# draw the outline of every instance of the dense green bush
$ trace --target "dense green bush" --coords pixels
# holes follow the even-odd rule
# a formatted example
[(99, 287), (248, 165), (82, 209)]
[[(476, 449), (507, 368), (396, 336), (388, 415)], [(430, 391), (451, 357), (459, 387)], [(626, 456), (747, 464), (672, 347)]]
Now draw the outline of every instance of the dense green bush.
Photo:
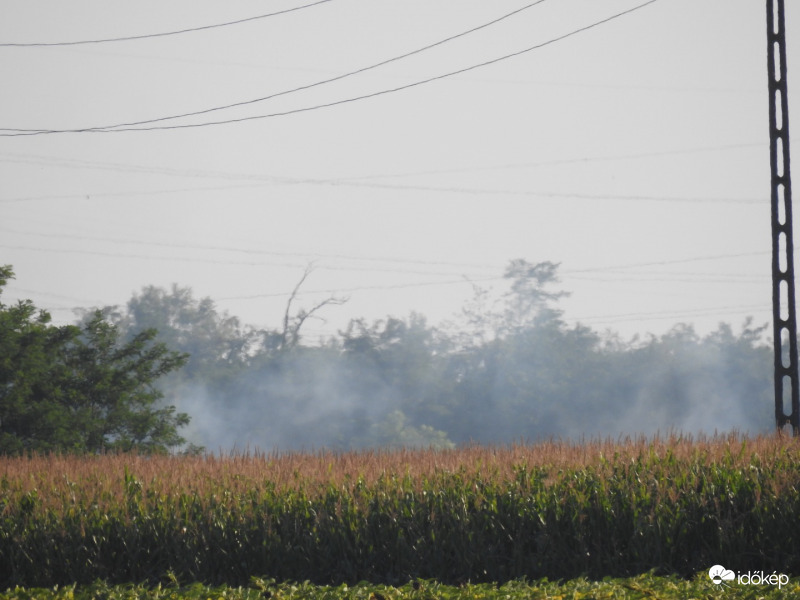
[(534, 582), (518, 580), (497, 584), (488, 583), (451, 586), (432, 581), (422, 580), (410, 581), (401, 586), (390, 586), (360, 582), (355, 585), (318, 586), (307, 582), (277, 582), (254, 577), (248, 586), (206, 586), (196, 583), (181, 585), (174, 579), (152, 586), (138, 584), (110, 585), (102, 581), (80, 587), (74, 585), (52, 588), (14, 588), (0, 594), (0, 600), (141, 600), (201, 600), (216, 599), (239, 600), (263, 600), (268, 598), (286, 600), (491, 600), (613, 599), (622, 598), (628, 600), (684, 600), (688, 598), (723, 598), (727, 600), (774, 600), (795, 597), (800, 593), (800, 583), (794, 580), (784, 585), (737, 586), (721, 589), (703, 572), (691, 580), (647, 574), (621, 579), (606, 578), (602, 581), (592, 581), (584, 578), (555, 582), (544, 580)]

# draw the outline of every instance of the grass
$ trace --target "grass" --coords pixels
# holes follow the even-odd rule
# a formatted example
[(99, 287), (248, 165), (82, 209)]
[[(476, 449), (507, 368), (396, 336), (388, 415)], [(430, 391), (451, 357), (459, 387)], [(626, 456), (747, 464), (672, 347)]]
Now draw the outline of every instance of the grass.
[[(795, 439), (774, 437), (747, 438), (732, 436), (694, 439), (674, 435), (668, 438), (463, 448), (458, 450), (296, 454), (282, 455), (257, 453), (199, 457), (151, 457), (124, 455), (82, 457), (53, 455), (0, 459), (0, 563), (9, 567), (0, 573), (0, 588), (88, 585), (97, 580), (113, 584), (141, 584), (152, 590), (175, 581), (248, 586), (258, 577), (339, 586), (365, 580), (397, 587), (419, 578), (463, 586), (540, 579), (585, 581), (612, 577), (667, 586), (685, 581), (660, 577), (678, 575), (688, 579), (717, 563), (738, 571), (756, 570), (794, 574), (800, 567), (800, 445)], [(340, 587), (320, 588), (321, 597), (339, 598)], [(387, 592), (384, 597), (404, 597), (401, 586)], [(706, 573), (698, 583), (711, 583)], [(702, 594), (719, 592), (714, 585)]]

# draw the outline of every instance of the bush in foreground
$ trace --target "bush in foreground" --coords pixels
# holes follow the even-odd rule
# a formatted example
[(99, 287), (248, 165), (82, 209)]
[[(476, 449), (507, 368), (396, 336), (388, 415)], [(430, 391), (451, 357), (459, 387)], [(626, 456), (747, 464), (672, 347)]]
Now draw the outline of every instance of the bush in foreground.
[(17, 588), (0, 594), (0, 600), (94, 600), (99, 597), (108, 600), (205, 600), (211, 598), (224, 598), (230, 600), (366, 600), (541, 600), (559, 598), (650, 600), (656, 598), (663, 600), (683, 600), (687, 598), (722, 598), (729, 600), (759, 599), (768, 600), (795, 597), (800, 593), (800, 583), (795, 580), (784, 586), (732, 586), (723, 588), (711, 582), (706, 573), (701, 573), (691, 580), (685, 580), (675, 577), (658, 577), (647, 574), (625, 579), (607, 579), (597, 582), (581, 578), (564, 582), (552, 582), (545, 580), (535, 582), (513, 581), (502, 584), (469, 584), (458, 586), (448, 586), (432, 581), (413, 581), (398, 587), (372, 584), (362, 582), (355, 585), (317, 586), (307, 583), (281, 583), (254, 578), (248, 586), (231, 587), (225, 586), (210, 587), (199, 584), (180, 586), (177, 582), (149, 587), (142, 585), (128, 585), (112, 586), (102, 582), (84, 586), (69, 586), (53, 589), (31, 589)]

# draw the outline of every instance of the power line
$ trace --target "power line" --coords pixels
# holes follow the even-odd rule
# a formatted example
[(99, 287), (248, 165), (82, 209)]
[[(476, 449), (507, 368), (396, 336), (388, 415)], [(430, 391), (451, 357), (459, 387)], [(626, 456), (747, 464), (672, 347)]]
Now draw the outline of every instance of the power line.
[[(128, 127), (120, 124), (101, 129), (74, 129), (19, 131), (14, 133), (0, 133), (0, 137), (11, 137), (66, 133), (111, 133), (127, 131), (149, 131), (194, 128), (238, 123), (256, 120), (286, 116), (342, 105), (389, 94), (424, 85), (498, 63), (548, 46), (600, 26), (653, 4), (659, 0), (649, 0), (641, 4), (546, 41), (524, 49), (450, 72), (408, 84), (363, 95), (311, 106), (274, 113), (199, 123), (176, 125), (160, 125), (144, 127)], [(4, 128), (5, 131), (15, 131), (9, 128)]]
[[(52, 238), (92, 240), (108, 243), (156, 246), (192, 250), (222, 251), (257, 255), (278, 256), (286, 258), (321, 258), (375, 262), (385, 262), (474, 269), (484, 269), (495, 268), (491, 265), (481, 265), (440, 261), (434, 261), (388, 257), (361, 257), (357, 256), (270, 251), (229, 246), (172, 243), (114, 238), (90, 237), (74, 234), (44, 233), (20, 231), (0, 226), (0, 230), (13, 234)], [(746, 252), (698, 256), (675, 259), (562, 270), (558, 275), (581, 276), (591, 273), (604, 273), (636, 269), (761, 256), (769, 254), (768, 250)], [(248, 261), (230, 261), (192, 257), (165, 257), (96, 251), (67, 249), (50, 249), (38, 247), (0, 244), (0, 248), (46, 252), (63, 252), (114, 257), (151, 260), (157, 258), (170, 260), (260, 266), (271, 263)], [(421, 274), (452, 274), (445, 273), (410, 271), (404, 269), (388, 270), (394, 272), (405, 272)], [(323, 269), (348, 270), (343, 267), (319, 266)], [(281, 263), (275, 265), (297, 267), (297, 264)], [(351, 270), (365, 270), (357, 267)], [(800, 253), (800, 247), (795, 252)]]
[(155, 190), (136, 192), (118, 192), (91, 194), (78, 194), (24, 197), (0, 199), (0, 204), (63, 199), (63, 200), (93, 197), (128, 197), (241, 189), (280, 184), (295, 185), (299, 184), (310, 185), (324, 185), (392, 190), (431, 192), (483, 196), (510, 196), (540, 198), (540, 199), (618, 201), (634, 202), (691, 203), (697, 204), (710, 203), (750, 205), (765, 205), (769, 200), (758, 198), (710, 197), (698, 196), (664, 196), (645, 194), (611, 194), (525, 190), (515, 190), (496, 188), (447, 187), (405, 184), (379, 184), (345, 180), (340, 183), (322, 180), (299, 180), (295, 182), (270, 182), (224, 186)]
[(471, 188), (467, 187), (380, 183), (363, 181), (344, 180), (340, 182), (333, 180), (329, 182), (323, 181), (311, 183), (382, 189), (411, 191), (442, 192), (460, 194), (500, 196), (518, 196), (557, 199), (640, 201), (668, 202), (701, 203), (722, 203), (762, 205), (769, 201), (764, 198), (754, 198), (665, 196), (646, 194), (606, 194), (592, 193), (519, 190), (488, 188)]
[(311, 3), (292, 8), (233, 21), (177, 30), (173, 31), (112, 38), (59, 42), (4, 43), (0, 43), (0, 47), (51, 47), (84, 45), (128, 41), (170, 36), (218, 28), (241, 24), (285, 14), (312, 7), (332, 1), (333, 0), (318, 0)]
[[(470, 280), (462, 278), (450, 280), (381, 285), (363, 286), (348, 288), (313, 290), (301, 290), (297, 292), (298, 295), (327, 294), (348, 293), (362, 291), (390, 290), (422, 287), (439, 286), (459, 284), (472, 284), (476, 282), (482, 282), (500, 281), (505, 278), (501, 276), (490, 277)], [(275, 293), (256, 294), (244, 296), (221, 297), (217, 300), (227, 301), (232, 300), (251, 300), (276, 297), (283, 297), (290, 296), (293, 292), (279, 292)]]
[[(0, 227), (0, 231), (23, 236), (32, 236), (48, 238), (75, 239), (83, 241), (97, 241), (101, 242), (126, 245), (130, 244), (191, 250), (217, 251), (255, 255), (277, 256), (287, 258), (320, 259), (329, 259), (368, 262), (410, 264), (427, 266), (463, 268), (480, 270), (495, 269), (497, 265), (463, 263), (414, 259), (404, 259), (393, 257), (358, 256), (337, 254), (308, 253), (273, 251), (229, 246), (173, 243), (142, 240), (115, 238), (109, 238), (72, 234), (42, 233), (16, 230), (5, 227)], [(395, 272), (408, 272), (403, 269)], [(380, 269), (385, 272), (387, 268)]]
[(337, 183), (375, 179), (403, 178), (424, 175), (432, 175), (466, 173), (526, 168), (534, 168), (600, 162), (611, 162), (696, 154), (723, 150), (760, 149), (769, 146), (764, 142), (752, 142), (750, 143), (738, 143), (690, 148), (609, 155), (591, 156), (531, 161), (482, 166), (464, 167), (457, 167), (446, 169), (432, 169), (421, 171), (376, 174), (363, 176), (345, 177), (329, 181)]
[[(300, 269), (308, 266), (308, 261), (302, 262), (282, 262), (258, 260), (236, 260), (190, 256), (177, 256), (138, 254), (133, 253), (63, 248), (45, 248), (34, 246), (0, 244), (0, 248), (11, 250), (21, 250), (31, 252), (66, 254), (73, 254), (123, 259), (151, 261), (156, 260), (167, 262), (183, 262), (205, 264), (234, 265), (249, 267), (262, 267), (267, 266)], [(435, 276), (453, 276), (453, 271), (437, 271), (417, 270), (401, 268), (389, 268), (378, 266), (344, 266), (324, 265), (320, 264), (315, 267), (321, 270), (390, 273), (400, 273)], [(287, 254), (287, 258), (305, 256), (300, 254), (295, 255)]]
[(769, 276), (734, 274), (736, 275), (722, 275), (690, 272), (686, 273), (659, 274), (647, 273), (636, 273), (620, 277), (612, 272), (605, 277), (578, 275), (569, 278), (575, 280), (609, 283), (624, 283), (629, 282), (639, 285), (643, 283), (686, 283), (707, 285), (728, 284), (737, 285), (763, 282)]
[(13, 198), (0, 198), (0, 204), (25, 203), (30, 202), (56, 200), (67, 200), (101, 198), (116, 198), (135, 197), (187, 193), (249, 189), (273, 185), (272, 183), (263, 182), (258, 183), (231, 185), (164, 189), (140, 191), (63, 194), (36, 196), (24, 196)]
[[(423, 47), (383, 61), (340, 75), (298, 87), (271, 94), (267, 96), (191, 112), (151, 119), (106, 126), (99, 126), (84, 128), (73, 132), (99, 131), (126, 127), (132, 127), (205, 114), (228, 109), (262, 102), (337, 81), (366, 72), (426, 51), (489, 27), (542, 3), (547, 0), (538, 0), (491, 21)], [(37, 133), (56, 133), (52, 131), (38, 129), (18, 129), (0, 128), (5, 131)]]
[(33, 290), (26, 288), (16, 287), (18, 286), (12, 284), (7, 286), (3, 292), (7, 291), (18, 297), (22, 294), (32, 294), (42, 296), (48, 296), (59, 299), (80, 302), (88, 302), (98, 304), (99, 302), (73, 296), (59, 294), (37, 290)]
[[(292, 268), (302, 268), (308, 264), (292, 263), (281, 263), (257, 261), (238, 261), (192, 257), (159, 256), (71, 249), (49, 249), (38, 247), (0, 244), (0, 248), (42, 252), (56, 252), (60, 254), (78, 254), (138, 260), (160, 260), (209, 264), (252, 266), (262, 266), (267, 265)], [(563, 271), (558, 274), (570, 277), (576, 274), (603, 272), (632, 268), (701, 262), (762, 255), (768, 252), (750, 252), (707, 256), (691, 257), (673, 260), (568, 270)], [(344, 293), (368, 290), (382, 290), (434, 286), (461, 284), (467, 281), (462, 277), (457, 279), (359, 287), (344, 289), (311, 290), (302, 292), (306, 294), (319, 293)], [(393, 269), (379, 268), (380, 272), (405, 273), (427, 275), (452, 275), (445, 272), (417, 271), (406, 269)], [(284, 296), (289, 294), (281, 293), (270, 293), (245, 296), (219, 298), (223, 300), (242, 300)], [(376, 270), (376, 268), (327, 266), (319, 265), (320, 269), (326, 270), (363, 271)], [(506, 278), (502, 276), (493, 276), (468, 281), (469, 283), (480, 282), (501, 281)], [(216, 249), (212, 247), (188, 246), (185, 248), (204, 249)], [(288, 253), (284, 256), (302, 256)], [(452, 263), (432, 263), (446, 265)], [(423, 261), (406, 261), (410, 263)], [(269, 252), (262, 252), (266, 254), (273, 254)]]
[[(753, 314), (764, 313), (770, 309), (762, 304), (754, 304), (750, 305), (730, 306), (687, 310), (668, 310), (638, 313), (622, 313), (607, 315), (599, 315), (584, 317), (571, 317), (566, 314), (561, 315), (563, 320), (578, 325), (590, 325), (596, 327), (600, 325), (657, 321), (716, 316), (729, 316), (740, 315), (753, 316)], [(215, 298), (215, 301), (229, 301), (253, 299), (272, 297), (290, 297), (291, 292), (240, 297)], [(77, 312), (87, 310), (87, 306), (62, 306), (53, 305), (42, 308), (48, 312)], [(306, 295), (314, 293), (332, 293), (341, 292), (341, 290), (316, 290), (301, 293)], [(99, 306), (105, 304), (102, 302), (89, 302), (94, 306)], [(357, 291), (371, 288), (352, 288), (351, 291)]]
[[(565, 317), (569, 321), (580, 323), (611, 323), (665, 320), (686, 317), (697, 317), (728, 314), (745, 314), (755, 310), (767, 310), (763, 304), (750, 305), (730, 306), (714, 308), (694, 309), (680, 311), (666, 310), (650, 312), (628, 313), (582, 317), (577, 318)], [(338, 294), (365, 291), (380, 291), (438, 286), (499, 282), (506, 279), (503, 275), (469, 280), (462, 277), (457, 279), (383, 285), (360, 286), (348, 288), (335, 288), (308, 290), (301, 290), (299, 294), (305, 296), (323, 294)], [(290, 296), (292, 292), (273, 292), (268, 293), (221, 297), (217, 297), (214, 301), (255, 300)], [(695, 257), (656, 263), (639, 263), (644, 265), (651, 264), (667, 264), (720, 259), (742, 256), (742, 254)], [(47, 310), (78, 310), (83, 307), (51, 307)], [(625, 268), (634, 265), (624, 265), (619, 267), (602, 267), (590, 270)], [(763, 254), (755, 252), (746, 254), (748, 256)], [(46, 292), (34, 292), (38, 294), (50, 294)], [(35, 291), (27, 290), (28, 294)], [(17, 292), (26, 290), (16, 289)]]
[(588, 273), (615, 270), (637, 268), (669, 265), (708, 261), (723, 260), (727, 259), (760, 256), (770, 254), (770, 251), (755, 251), (753, 252), (711, 255), (668, 260), (637, 263), (629, 263), (625, 265), (594, 267), (579, 269), (574, 269), (562, 272), (562, 274)]
[[(647, 194), (612, 194), (553, 191), (522, 190), (452, 186), (442, 186), (375, 182), (371, 180), (395, 175), (386, 175), (336, 179), (304, 178), (255, 174), (172, 169), (142, 165), (83, 161), (72, 159), (0, 153), (5, 162), (18, 162), (26, 164), (45, 164), (70, 168), (84, 168), (137, 173), (151, 173), (181, 177), (194, 177), (263, 182), (248, 185), (158, 190), (138, 192), (119, 192), (92, 194), (79, 194), (36, 197), (0, 198), (0, 204), (38, 200), (80, 198), (91, 196), (104, 197), (146, 195), (257, 187), (261, 185), (297, 185), (342, 186), (360, 188), (493, 196), (513, 196), (555, 199), (598, 200), (615, 200), (641, 202), (700, 203), (719, 203), (749, 205), (760, 205), (768, 202), (766, 198), (687, 196), (671, 196)], [(552, 165), (659, 156), (710, 151), (717, 149), (744, 148), (755, 147), (764, 144), (735, 144), (704, 148), (621, 155), (614, 157), (589, 157), (490, 167), (486, 169)], [(470, 169), (452, 169), (453, 173)]]
[(761, 304), (720, 307), (677, 311), (671, 310), (637, 313), (628, 313), (608, 315), (602, 315), (578, 318), (566, 317), (566, 320), (579, 323), (589, 323), (600, 324), (643, 321), (666, 320), (687, 317), (700, 317), (721, 315), (725, 314), (729, 315), (746, 314), (756, 311), (761, 312), (769, 310), (769, 306)]
[(148, 165), (81, 160), (79, 159), (37, 155), (6, 153), (0, 153), (3, 162), (12, 162), (24, 164), (43, 165), (67, 168), (81, 168), (112, 171), (128, 173), (145, 173), (187, 178), (206, 178), (232, 180), (260, 181), (264, 182), (297, 184), (313, 180), (283, 176), (270, 176), (258, 174), (234, 173), (223, 171), (212, 171), (197, 169), (180, 169)]

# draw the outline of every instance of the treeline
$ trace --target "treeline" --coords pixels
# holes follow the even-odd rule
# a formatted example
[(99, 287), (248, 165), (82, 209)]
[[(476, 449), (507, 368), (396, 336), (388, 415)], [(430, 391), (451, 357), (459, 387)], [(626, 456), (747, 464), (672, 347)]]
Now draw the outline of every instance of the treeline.
[[(87, 310), (76, 325), (56, 326), (29, 301), (0, 306), (0, 455), (56, 450), (91, 452), (139, 450), (146, 452), (185, 451), (353, 449), (378, 446), (447, 448), (471, 442), (496, 444), (552, 438), (573, 439), (678, 431), (689, 433), (724, 431), (759, 433), (772, 429), (772, 354), (762, 328), (747, 320), (738, 332), (724, 322), (712, 333), (701, 337), (688, 325), (677, 325), (665, 335), (627, 340), (580, 325), (568, 326), (556, 306), (565, 293), (555, 290), (558, 265), (515, 260), (506, 268), (504, 290), (475, 289), (475, 296), (451, 322), (433, 326), (419, 313), (373, 321), (357, 319), (328, 339), (309, 342), (304, 337), (303, 325), (340, 299), (328, 298), (310, 307), (299, 306), (299, 293), (308, 271), (289, 298), (279, 328), (259, 330), (216, 308), (211, 298), (196, 299), (189, 288), (145, 288), (124, 306)], [(0, 268), (0, 290), (14, 274), (8, 265)]]
[(281, 327), (271, 330), (253, 328), (215, 307), (212, 299), (195, 299), (190, 288), (145, 288), (122, 309), (105, 308), (103, 315), (129, 340), (143, 330), (154, 329), (167, 348), (190, 356), (185, 366), (159, 380), (165, 403), (192, 417), (182, 434), (192, 443), (211, 451), (254, 448), (273, 450), (349, 449), (373, 446), (451, 447), (463, 443), (500, 443), (547, 438), (588, 438), (674, 431), (692, 433), (736, 430), (753, 433), (767, 431), (773, 426), (771, 350), (764, 337), (764, 329), (747, 320), (738, 332), (723, 322), (715, 332), (700, 337), (689, 325), (677, 325), (665, 335), (627, 340), (583, 326), (568, 326), (556, 306), (563, 293), (552, 289), (557, 282), (557, 264), (512, 260), (505, 273), (506, 291), (476, 289), (475, 297), (451, 323), (433, 326), (419, 313), (369, 322), (359, 318), (325, 341), (305, 342), (302, 326), (335, 298), (298, 310), (297, 289), (287, 304)]

